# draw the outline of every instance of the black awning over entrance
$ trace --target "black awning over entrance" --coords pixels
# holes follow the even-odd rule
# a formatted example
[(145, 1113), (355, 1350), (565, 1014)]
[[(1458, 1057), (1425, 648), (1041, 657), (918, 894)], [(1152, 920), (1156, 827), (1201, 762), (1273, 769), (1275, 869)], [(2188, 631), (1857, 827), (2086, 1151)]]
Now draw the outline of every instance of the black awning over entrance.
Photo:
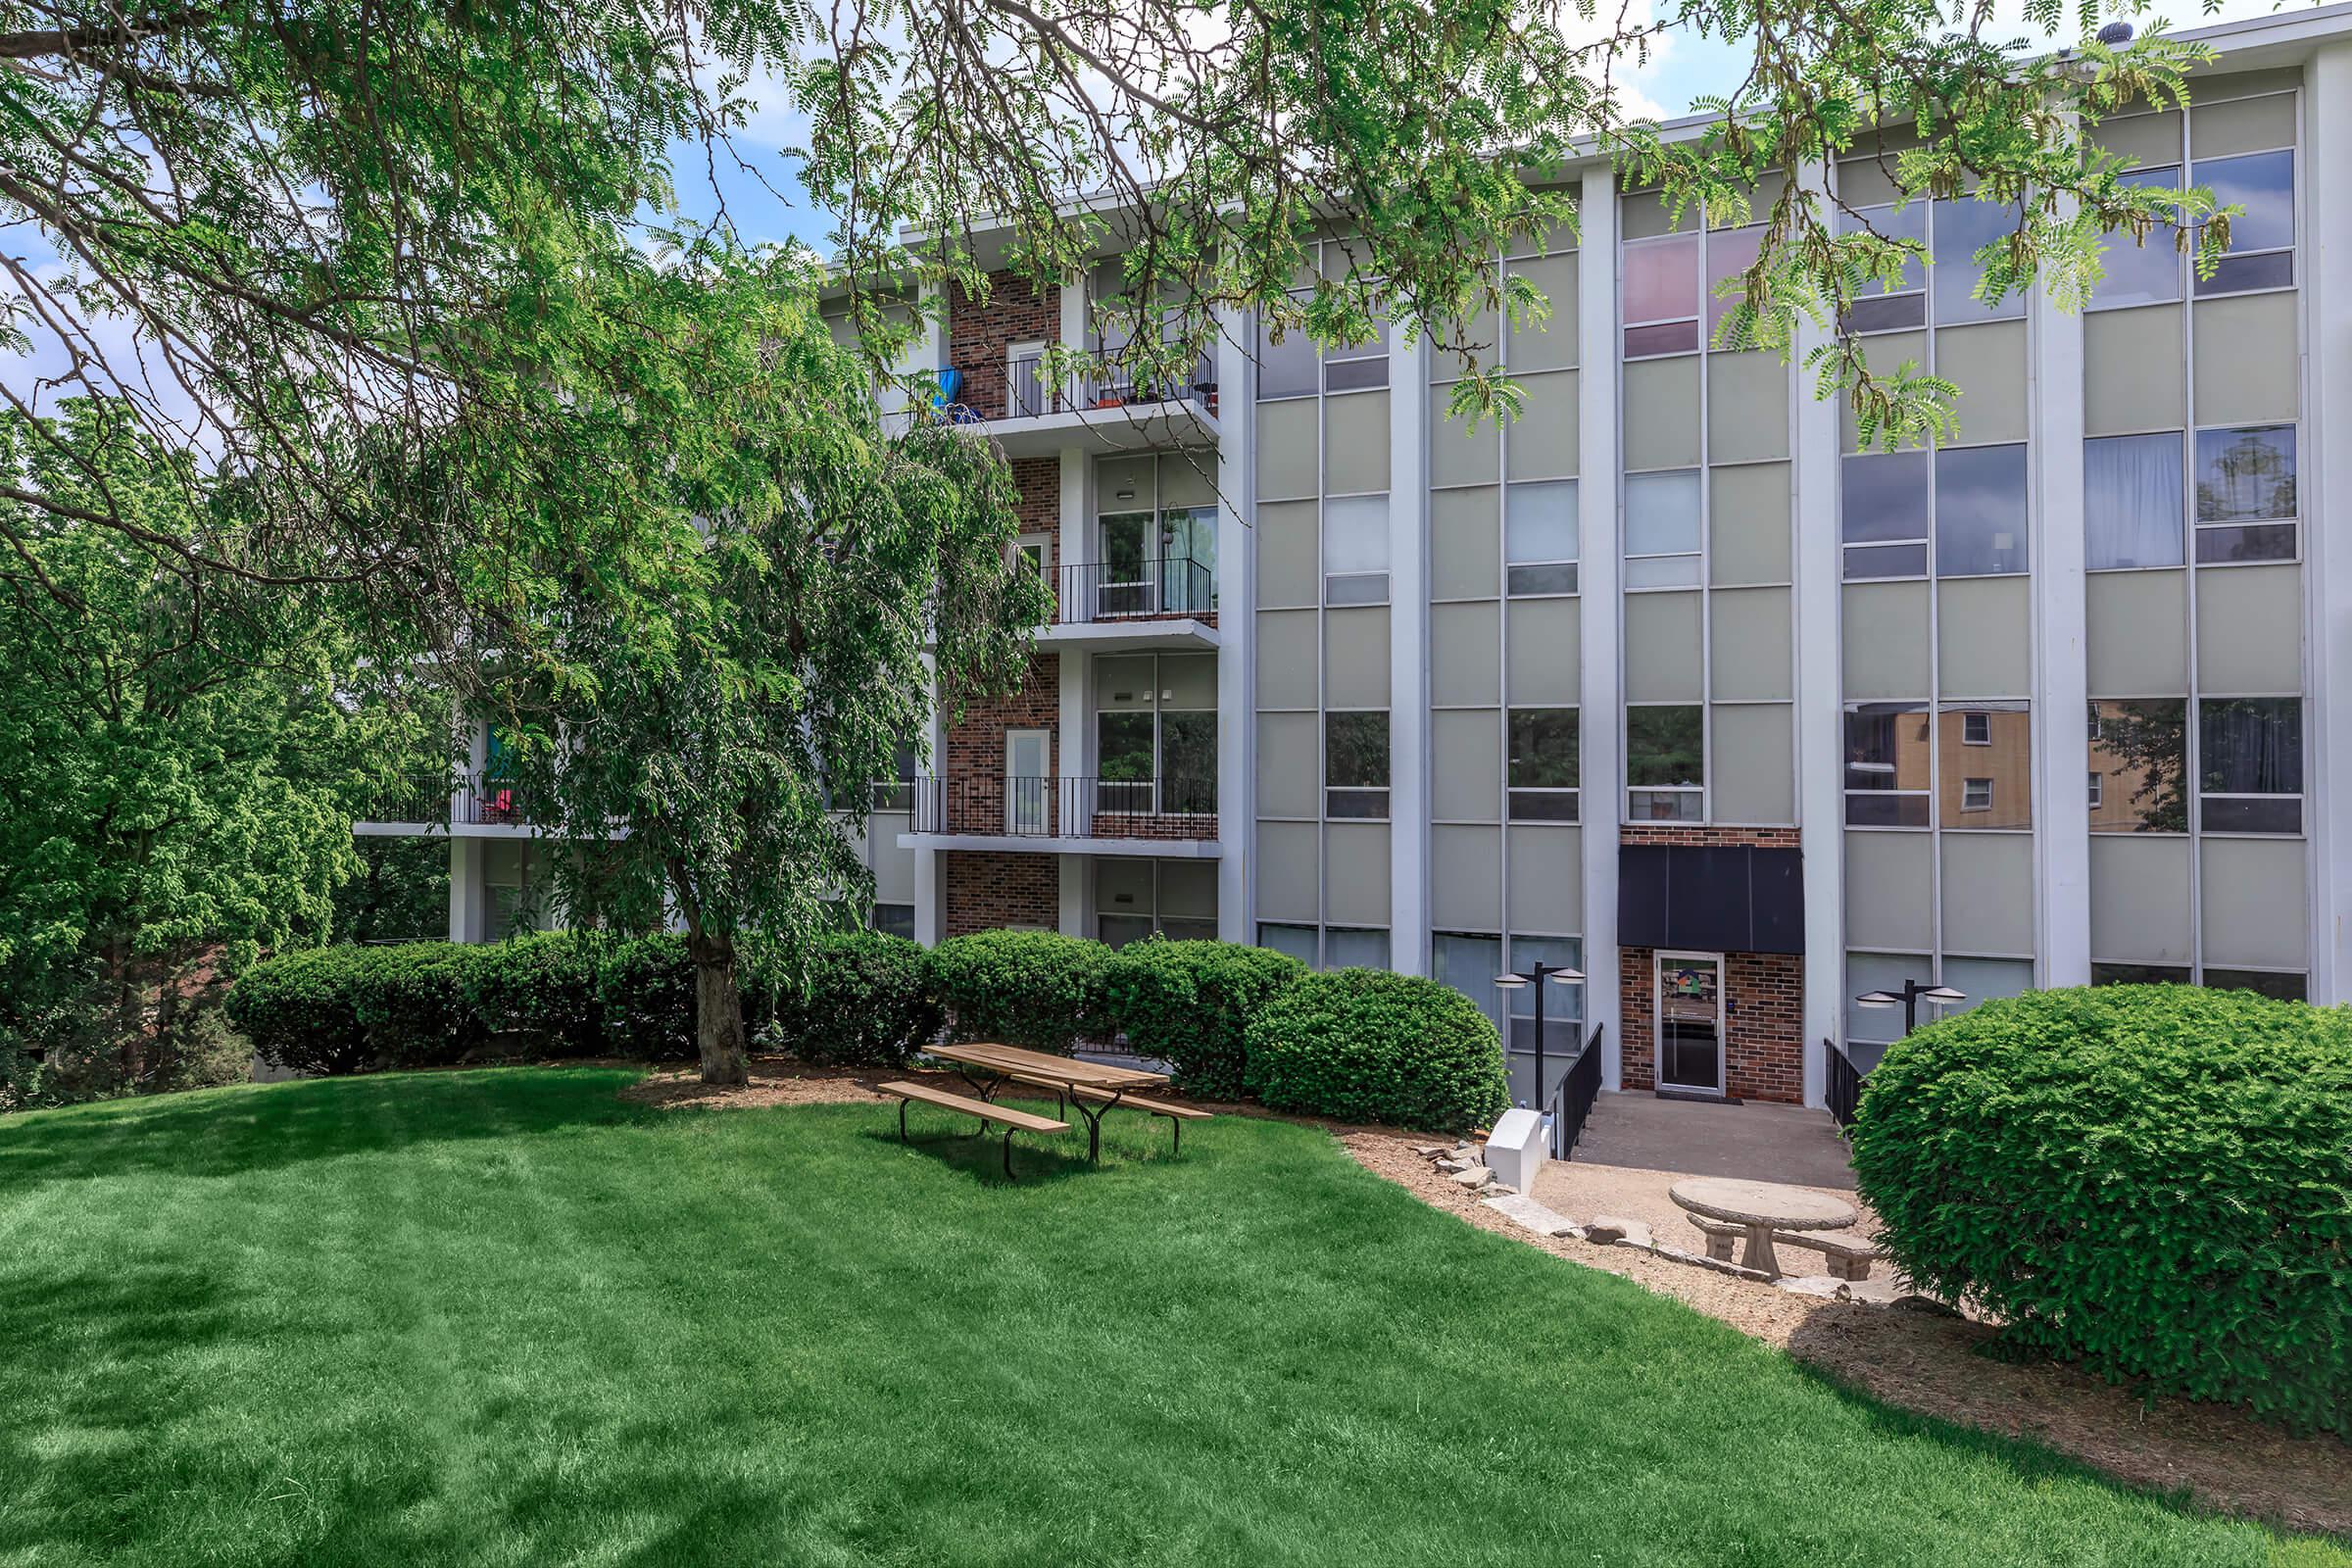
[(1626, 845), (1619, 852), (1618, 945), (1699, 952), (1804, 953), (1802, 858), (1799, 849), (1740, 846)]

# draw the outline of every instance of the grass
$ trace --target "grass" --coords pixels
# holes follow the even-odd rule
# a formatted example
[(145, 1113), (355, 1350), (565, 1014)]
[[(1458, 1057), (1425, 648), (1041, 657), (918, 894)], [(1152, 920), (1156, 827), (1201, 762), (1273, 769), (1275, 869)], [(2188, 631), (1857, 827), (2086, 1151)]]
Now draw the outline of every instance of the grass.
[(246, 1088), (21, 1116), (0, 1123), (0, 1564), (2352, 1564), (2352, 1555), (2115, 1487), (2046, 1452), (1915, 1420), (1838, 1391), (1731, 1330), (1627, 1284), (1461, 1225), (1358, 1169), (1320, 1133), (1231, 1117), (1194, 1127), (1171, 1162), (1163, 1125), (1114, 1115), (1099, 1171), (1029, 1145), (1017, 1186), (996, 1177), (994, 1141), (950, 1138), (957, 1120), (916, 1107), (911, 1149), (882, 1106), (654, 1113), (615, 1101), (627, 1072), (583, 1067), (429, 1074)]

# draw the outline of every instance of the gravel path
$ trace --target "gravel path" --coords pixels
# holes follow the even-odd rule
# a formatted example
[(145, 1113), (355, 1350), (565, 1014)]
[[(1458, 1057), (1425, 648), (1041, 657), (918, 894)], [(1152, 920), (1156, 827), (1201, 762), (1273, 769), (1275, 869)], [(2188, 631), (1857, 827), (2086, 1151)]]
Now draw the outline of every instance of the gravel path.
[[(1461, 1219), (1581, 1264), (1629, 1278), (1793, 1354), (1844, 1384), (1907, 1410), (2047, 1445), (2131, 1484), (2192, 1494), (2201, 1504), (2303, 1529), (2352, 1536), (2352, 1445), (2325, 1436), (2294, 1438), (2225, 1407), (2166, 1398), (2145, 1411), (2133, 1396), (2073, 1368), (2048, 1364), (2014, 1365), (1977, 1353), (1993, 1332), (1984, 1324), (1899, 1309), (1812, 1298), (1621, 1248), (1537, 1237), (1461, 1190), (1411, 1151), (1428, 1137), (1366, 1129), (1334, 1129), (1360, 1164)], [(1537, 1200), (1579, 1222), (1603, 1212), (1646, 1221), (1663, 1244), (1698, 1250), (1698, 1234), (1665, 1194), (1678, 1174), (1565, 1162), (1547, 1164), (1537, 1185)], [(1872, 1234), (1877, 1222), (1866, 1213), (1855, 1234)]]

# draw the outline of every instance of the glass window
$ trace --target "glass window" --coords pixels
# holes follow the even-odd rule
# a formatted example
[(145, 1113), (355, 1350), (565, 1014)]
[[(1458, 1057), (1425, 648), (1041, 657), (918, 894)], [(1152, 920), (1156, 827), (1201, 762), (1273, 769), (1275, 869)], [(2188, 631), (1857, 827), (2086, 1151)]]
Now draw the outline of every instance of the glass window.
[[(1862, 333), (1918, 328), (1926, 322), (1925, 265), (1916, 259), (1905, 264), (1899, 285), (1886, 291), (1875, 283), (1865, 285), (1847, 313), (1845, 325), (1853, 332)], [(1889, 241), (1909, 241), (1924, 251), (1927, 243), (1928, 205), (1915, 201), (1898, 212), (1893, 206), (1878, 206), (1838, 215), (1839, 233), (1871, 232)]]
[(1697, 585), (1700, 579), (1701, 519), (1700, 477), (1697, 469), (1633, 474), (1625, 477), (1625, 589)]
[(1578, 591), (1579, 523), (1577, 483), (1568, 480), (1507, 485), (1504, 495), (1504, 523), (1508, 593), (1514, 596), (1572, 594)]
[(2089, 705), (2088, 769), (2092, 782), (2090, 827), (2092, 832), (2180, 833), (2188, 830), (2186, 699), (2151, 700), (2097, 700)]
[(1846, 580), (1926, 575), (1928, 566), (1931, 455), (1923, 451), (1848, 456), (1841, 461), (1840, 500), (1843, 575)]
[(1390, 933), (1384, 929), (1355, 929), (1328, 927), (1325, 932), (1326, 956), (1325, 967), (1332, 969), (1354, 967), (1385, 969), (1390, 968)]
[(893, 775), (889, 780), (875, 782), (871, 787), (870, 809), (877, 811), (911, 811), (913, 808), (914, 782), (916, 777), (916, 749), (911, 742), (900, 742), (894, 747)]
[(1712, 345), (1724, 318), (1745, 301), (1743, 291), (1735, 285), (1728, 294), (1718, 294), (1718, 286), (1732, 283), (1756, 263), (1766, 226), (1758, 224), (1745, 227), (1712, 232), (1706, 238), (1706, 316), (1707, 342)]
[(2205, 429), (2196, 432), (2196, 487), (2197, 560), (2202, 564), (2294, 559), (2297, 532), (2292, 521), (2298, 511), (2296, 429), (2294, 425)]
[(2191, 970), (2186, 966), (2092, 962), (2090, 983), (2094, 986), (2132, 984), (2187, 984), (2191, 982)]
[(1099, 940), (1114, 950), (1149, 937), (1154, 925), (1149, 916), (1102, 914), (1098, 916)]
[(1932, 277), (1935, 320), (1939, 324), (2020, 317), (2024, 314), (2024, 289), (2013, 288), (1996, 304), (1986, 304), (1974, 296), (1985, 270), (1977, 253), (2014, 233), (2022, 217), (2015, 203), (1980, 201), (1971, 197), (1934, 202)]
[(1257, 946), (1291, 956), (1312, 967), (1319, 961), (1317, 929), (1310, 925), (1261, 923), (1257, 929)]
[(1639, 706), (1626, 708), (1628, 818), (1635, 821), (1696, 821), (1704, 818), (1704, 732), (1702, 709), (1696, 706)]
[[(1863, 1007), (1853, 999), (1880, 991), (1901, 995), (1907, 980), (1924, 987), (1934, 984), (1934, 960), (1925, 955), (1896, 955), (1849, 952), (1846, 958), (1845, 1035), (1847, 1042), (1883, 1047), (1902, 1037), (1905, 1019), (1903, 1007)], [(1875, 1066), (1879, 1053), (1853, 1052), (1857, 1066)], [(1937, 1010), (1923, 1002), (1916, 1007), (1920, 1023), (1935, 1019)]]
[(2230, 220), (2230, 244), (2211, 277), (2197, 280), (2196, 293), (2208, 295), (2291, 286), (2294, 280), (2292, 248), (2295, 242), (2293, 152), (2283, 150), (2194, 162), (2193, 183), (2211, 189), (2219, 207), (2242, 206), (2245, 210)]
[(1384, 818), (1388, 815), (1390, 774), (1389, 714), (1385, 711), (1332, 711), (1325, 714), (1326, 750), (1326, 814), (1336, 818)]
[(1855, 703), (1846, 707), (1845, 820), (1848, 826), (1928, 827), (1931, 820), (1930, 716), (1926, 703)]
[(1330, 350), (1324, 356), (1325, 390), (1329, 393), (1341, 393), (1388, 386), (1388, 360), (1385, 342), (1376, 338), (1368, 343), (1344, 346)]
[(2018, 573), (2027, 570), (2027, 453), (2024, 444), (1940, 450), (1935, 459), (1936, 575), (1945, 577)]
[(1097, 805), (1107, 811), (1214, 814), (1216, 792), (1216, 734), (1214, 656), (1147, 654), (1102, 657), (1096, 665), (1098, 775), (1102, 782)]
[(2199, 822), (2207, 832), (2289, 834), (2300, 833), (2303, 763), (2300, 698), (2224, 698), (2199, 702)]
[(2183, 437), (2178, 432), (2086, 439), (2084, 446), (2084, 490), (2085, 564), (2088, 569), (2175, 566), (2182, 564), (2184, 505)]
[[(2128, 231), (2111, 232), (2103, 239), (2102, 276), (2092, 289), (2091, 308), (2126, 307), (2178, 300), (2180, 296), (2183, 260), (2178, 248), (2177, 225), (2167, 222), (2153, 225), (2143, 241), (2136, 243)], [(2120, 176), (2120, 184), (2170, 189), (2179, 187), (2180, 170), (2176, 166), (2137, 170)]]
[(1145, 781), (1153, 778), (1154, 713), (1149, 710), (1140, 711), (1110, 711), (1098, 714), (1098, 755), (1099, 776), (1104, 780)]
[[(1544, 1047), (1546, 1054), (1546, 1100), (1570, 1067), (1582, 1043), (1585, 983), (1544, 980)], [(1513, 935), (1507, 947), (1511, 972), (1532, 976), (1535, 964), (1583, 970), (1582, 939)], [(1536, 989), (1533, 985), (1508, 991), (1505, 1004), (1511, 1020), (1506, 1046), (1513, 1054), (1534, 1052)], [(1532, 1059), (1528, 1064), (1530, 1076), (1525, 1087), (1532, 1088)]]
[(1700, 236), (1692, 232), (1628, 242), (1623, 246), (1625, 357), (1634, 358), (1691, 352), (1699, 348)]
[(1315, 395), (1319, 385), (1319, 354), (1301, 325), (1290, 327), (1280, 342), (1274, 341), (1262, 315), (1257, 341), (1258, 398), (1265, 400)]
[(1578, 821), (1580, 712), (1576, 708), (1515, 709), (1508, 712), (1508, 797), (1511, 821)]
[(915, 921), (915, 909), (911, 904), (877, 904), (873, 906), (871, 927), (878, 932), (910, 940), (914, 939)]
[(1931, 1013), (1923, 1009), (1923, 1021), (1930, 1016), (1951, 1016), (1964, 1012), (1984, 1002), (2023, 995), (2034, 989), (2034, 965), (2030, 960), (1955, 956), (1947, 954), (1940, 964), (1940, 983), (1964, 993), (1966, 1001)]
[(1939, 826), (1949, 829), (2019, 829), (2032, 827), (2030, 789), (2030, 714), (2025, 703), (1985, 703), (1938, 710)]
[[(1506, 1017), (1502, 989), (1494, 984), (1495, 977), (1502, 972), (1502, 945), (1500, 937), (1443, 933), (1433, 935), (1433, 977), (1472, 1000), (1500, 1033)], [(1514, 1103), (1521, 1098), (1514, 1094)]]
[(1324, 558), (1327, 603), (1335, 605), (1386, 603), (1388, 596), (1388, 569), (1390, 559), (1389, 497), (1384, 494), (1328, 499), (1324, 504)]
[(2204, 985), (2210, 989), (2251, 991), (2274, 1000), (2290, 1001), (2307, 1001), (2307, 978), (2304, 974), (2255, 970), (2209, 968), (2204, 971)]

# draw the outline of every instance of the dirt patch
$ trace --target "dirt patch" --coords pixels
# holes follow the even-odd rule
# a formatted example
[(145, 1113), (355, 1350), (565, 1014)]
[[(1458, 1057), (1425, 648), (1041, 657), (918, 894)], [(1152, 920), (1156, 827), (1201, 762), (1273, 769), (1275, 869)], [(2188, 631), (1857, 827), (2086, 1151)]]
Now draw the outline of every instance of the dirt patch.
[[(1994, 1331), (1984, 1324), (1890, 1308), (1811, 1298), (1635, 1251), (1567, 1238), (1539, 1238), (1482, 1203), (1411, 1152), (1424, 1138), (1369, 1129), (1335, 1134), (1359, 1164), (1468, 1222), (1578, 1263), (1627, 1278), (1792, 1353), (1838, 1383), (1905, 1410), (2045, 1445), (2133, 1485), (2191, 1495), (2204, 1505), (2303, 1530), (2352, 1536), (2352, 1445), (2328, 1437), (2294, 1438), (2223, 1406), (2168, 1398), (2145, 1410), (2130, 1394), (2068, 1366), (2001, 1362), (1978, 1352)], [(1548, 1167), (1536, 1196), (1554, 1209), (1580, 1222), (1604, 1212), (1645, 1220), (1669, 1246), (1693, 1246), (1697, 1234), (1664, 1196), (1676, 1174), (1571, 1163)], [(1867, 1214), (1858, 1235), (1875, 1228)]]
[(867, 1086), (883, 1080), (926, 1075), (877, 1067), (837, 1068), (815, 1067), (785, 1059), (753, 1057), (747, 1084), (738, 1086), (707, 1085), (700, 1080), (698, 1068), (661, 1070), (621, 1091), (622, 1100), (666, 1108), (701, 1106), (723, 1108), (762, 1108), (803, 1104), (876, 1102), (888, 1099)]

